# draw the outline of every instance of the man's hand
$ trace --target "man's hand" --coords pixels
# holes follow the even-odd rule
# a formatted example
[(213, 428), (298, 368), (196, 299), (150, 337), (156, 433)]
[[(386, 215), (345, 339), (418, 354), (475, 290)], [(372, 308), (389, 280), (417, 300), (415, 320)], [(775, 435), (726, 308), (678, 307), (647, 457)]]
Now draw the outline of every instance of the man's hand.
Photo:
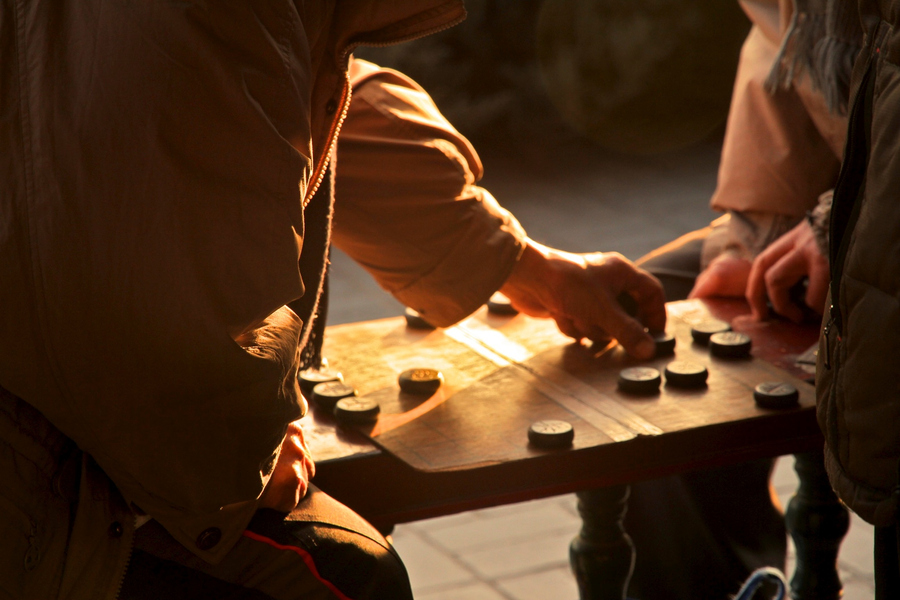
[[(653, 340), (644, 330), (645, 326), (652, 331), (664, 331), (666, 320), (663, 289), (658, 280), (617, 253), (574, 254), (549, 248), (529, 240), (524, 253), (501, 290), (519, 311), (532, 316), (553, 318), (563, 333), (578, 340), (585, 338), (598, 342), (608, 341), (615, 338), (630, 355), (643, 359), (651, 358), (656, 350)], [(637, 318), (629, 317), (615, 298), (622, 292), (632, 295), (638, 306)]]
[(291, 422), (281, 446), (279, 456), (272, 472), (259, 498), (259, 507), (272, 509), (287, 513), (293, 510), (307, 493), (309, 480), (315, 475), (315, 466), (304, 437), (302, 428), (298, 422)]
[(777, 313), (797, 323), (803, 320), (803, 311), (791, 301), (789, 293), (791, 287), (805, 277), (809, 278), (805, 299), (805, 303), (818, 314), (822, 314), (830, 278), (828, 259), (821, 254), (812, 229), (806, 221), (802, 222), (774, 242), (754, 260), (748, 282), (746, 296), (755, 319), (764, 321), (768, 316), (767, 297)]
[(741, 298), (745, 296), (752, 263), (748, 260), (726, 253), (714, 258), (705, 270), (699, 274), (688, 298), (729, 297)]

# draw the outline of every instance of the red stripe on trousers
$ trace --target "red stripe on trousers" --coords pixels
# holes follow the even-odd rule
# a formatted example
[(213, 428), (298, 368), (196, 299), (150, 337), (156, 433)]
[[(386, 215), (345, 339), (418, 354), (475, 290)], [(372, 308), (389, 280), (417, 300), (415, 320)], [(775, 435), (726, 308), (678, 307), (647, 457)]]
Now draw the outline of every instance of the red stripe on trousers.
[(323, 583), (329, 589), (334, 593), (339, 600), (353, 600), (344, 594), (331, 582), (321, 576), (316, 567), (313, 557), (306, 551), (294, 546), (282, 545), (267, 537), (258, 534), (251, 531), (245, 530), (242, 535), (280, 550), (285, 550), (293, 552), (300, 556), (303, 561), (316, 579)]

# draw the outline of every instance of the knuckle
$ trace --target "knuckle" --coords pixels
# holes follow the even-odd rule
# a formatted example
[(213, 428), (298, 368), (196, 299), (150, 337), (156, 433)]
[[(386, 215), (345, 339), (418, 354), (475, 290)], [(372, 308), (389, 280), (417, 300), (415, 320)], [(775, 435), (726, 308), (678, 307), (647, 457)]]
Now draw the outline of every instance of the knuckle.
[(766, 284), (770, 288), (778, 286), (781, 282), (781, 278), (779, 274), (774, 269), (770, 269), (765, 272), (763, 277)]
[(616, 273), (624, 273), (633, 269), (631, 262), (622, 255), (616, 252), (613, 252), (608, 256), (607, 261), (610, 269)]

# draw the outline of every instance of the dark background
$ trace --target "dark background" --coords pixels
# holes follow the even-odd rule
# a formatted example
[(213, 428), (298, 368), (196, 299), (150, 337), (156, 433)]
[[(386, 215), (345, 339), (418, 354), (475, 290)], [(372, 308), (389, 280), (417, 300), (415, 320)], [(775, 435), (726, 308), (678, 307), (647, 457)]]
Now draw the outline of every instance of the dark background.
[(359, 48), (355, 55), (406, 73), (426, 88), (451, 122), (479, 148), (529, 154), (564, 145), (596, 146), (619, 153), (644, 155), (671, 152), (720, 135), (728, 107), (739, 51), (750, 25), (737, 3), (729, 0), (467, 0), (468, 18), (458, 26), (418, 40), (384, 48)]

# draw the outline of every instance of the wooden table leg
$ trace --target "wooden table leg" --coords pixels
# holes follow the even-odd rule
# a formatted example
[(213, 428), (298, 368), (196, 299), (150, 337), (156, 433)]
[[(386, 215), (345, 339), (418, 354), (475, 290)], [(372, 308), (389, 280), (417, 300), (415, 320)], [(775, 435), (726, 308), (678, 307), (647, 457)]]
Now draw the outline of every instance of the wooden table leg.
[(606, 488), (577, 492), (578, 508), (583, 523), (580, 532), (570, 544), (570, 563), (578, 584), (581, 600), (624, 600), (634, 564), (634, 545), (622, 526), (630, 490), (629, 486), (614, 486)]
[(840, 502), (830, 486), (824, 466), (822, 451), (795, 455), (795, 469), (800, 481), (799, 489), (789, 503), (786, 515), (787, 526), (796, 547), (797, 561), (795, 573), (791, 580), (791, 593), (794, 600), (838, 600), (842, 595), (842, 588), (837, 569), (837, 559), (840, 545), (849, 528), (849, 512)]

